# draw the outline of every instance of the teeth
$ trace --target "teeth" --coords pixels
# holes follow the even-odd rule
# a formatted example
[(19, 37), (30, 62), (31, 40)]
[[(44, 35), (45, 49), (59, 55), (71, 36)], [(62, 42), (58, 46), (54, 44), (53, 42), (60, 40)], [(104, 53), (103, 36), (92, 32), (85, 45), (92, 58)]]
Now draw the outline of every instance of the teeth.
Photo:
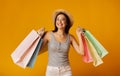
[(60, 26), (62, 26), (62, 24), (57, 24)]

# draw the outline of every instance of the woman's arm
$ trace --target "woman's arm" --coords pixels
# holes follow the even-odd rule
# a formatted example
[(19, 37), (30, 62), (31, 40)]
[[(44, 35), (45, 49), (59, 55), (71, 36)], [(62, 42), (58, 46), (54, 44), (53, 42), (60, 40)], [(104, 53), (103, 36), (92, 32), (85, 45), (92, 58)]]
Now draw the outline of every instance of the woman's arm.
[(74, 36), (70, 35), (72, 36), (70, 36), (71, 44), (73, 47), (79, 54), (84, 55), (84, 50), (81, 36), (82, 30), (79, 26), (76, 31), (76, 32), (78, 39), (78, 44)]
[(41, 49), (43, 49), (49, 41), (50, 39), (50, 32), (45, 32), (45, 34), (42, 39), (43, 39), (43, 42), (41, 46)]
[[(43, 41), (41, 47), (40, 51), (41, 50), (46, 46), (46, 45), (50, 39), (50, 32), (44, 32), (44, 35), (42, 37)], [(39, 33), (41, 30), (40, 28), (37, 32)]]

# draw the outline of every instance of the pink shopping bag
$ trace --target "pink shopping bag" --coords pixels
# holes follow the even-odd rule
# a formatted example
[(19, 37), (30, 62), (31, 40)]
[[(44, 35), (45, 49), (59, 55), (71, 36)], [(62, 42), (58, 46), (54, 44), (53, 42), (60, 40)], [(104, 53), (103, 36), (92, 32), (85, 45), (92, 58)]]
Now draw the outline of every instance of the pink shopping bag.
[(86, 41), (86, 40), (83, 33), (82, 32), (81, 36), (83, 44), (84, 51), (84, 55), (82, 57), (84, 62), (89, 63), (93, 61), (93, 60), (88, 47)]

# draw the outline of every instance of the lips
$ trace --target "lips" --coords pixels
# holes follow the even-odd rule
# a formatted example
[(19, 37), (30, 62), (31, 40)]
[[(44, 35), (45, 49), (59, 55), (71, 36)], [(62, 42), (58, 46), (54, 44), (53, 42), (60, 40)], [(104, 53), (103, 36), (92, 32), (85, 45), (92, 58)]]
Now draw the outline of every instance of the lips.
[(56, 24), (59, 26), (63, 26), (63, 24)]

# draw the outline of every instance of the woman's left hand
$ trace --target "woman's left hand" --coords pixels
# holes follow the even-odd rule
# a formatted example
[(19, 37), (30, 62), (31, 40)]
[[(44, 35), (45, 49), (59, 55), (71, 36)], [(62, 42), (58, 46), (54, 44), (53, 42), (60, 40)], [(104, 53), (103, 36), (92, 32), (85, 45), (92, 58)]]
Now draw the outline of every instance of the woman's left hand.
[(82, 29), (79, 25), (76, 30), (76, 34), (79, 36), (82, 32), (83, 34), (83, 27)]

